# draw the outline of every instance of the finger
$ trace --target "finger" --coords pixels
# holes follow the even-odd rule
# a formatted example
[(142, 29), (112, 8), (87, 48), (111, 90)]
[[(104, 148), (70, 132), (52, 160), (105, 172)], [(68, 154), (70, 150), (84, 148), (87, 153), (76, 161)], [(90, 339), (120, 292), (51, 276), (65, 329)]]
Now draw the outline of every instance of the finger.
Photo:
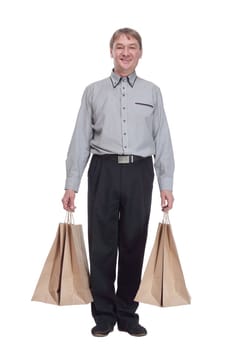
[(173, 202), (168, 200), (167, 203), (167, 205), (163, 207), (162, 211), (163, 210), (165, 212), (167, 212), (172, 209), (173, 205)]
[(166, 198), (167, 197), (163, 196), (161, 198), (161, 204), (162, 208), (167, 206), (167, 203)]
[(76, 208), (75, 206), (68, 206), (68, 209), (67, 210), (71, 212), (74, 212)]
[(166, 207), (163, 207), (162, 210), (162, 211), (166, 213), (170, 210)]
[(161, 203), (162, 210), (166, 210), (164, 209), (168, 208), (168, 202), (169, 201), (165, 200)]
[(63, 207), (66, 211), (68, 208), (68, 204), (67, 200), (63, 198), (62, 201)]
[(62, 201), (63, 205), (63, 208), (68, 211), (72, 210), (70, 207), (70, 202), (68, 198), (64, 198)]
[(63, 207), (67, 208), (68, 206), (68, 205), (67, 201), (63, 201), (62, 204), (63, 202)]
[(75, 198), (71, 197), (69, 199), (69, 206), (70, 210), (72, 210), (73, 211), (75, 207), (74, 204), (74, 199)]

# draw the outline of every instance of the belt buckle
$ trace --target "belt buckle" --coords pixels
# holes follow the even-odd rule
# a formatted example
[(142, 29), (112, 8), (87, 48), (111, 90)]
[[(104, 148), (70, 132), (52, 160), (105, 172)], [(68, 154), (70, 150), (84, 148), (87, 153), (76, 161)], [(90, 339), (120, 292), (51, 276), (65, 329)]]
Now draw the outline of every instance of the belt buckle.
[(130, 156), (128, 155), (118, 155), (118, 164), (126, 164), (130, 163)]
[(132, 155), (118, 155), (118, 164), (126, 164), (133, 163), (134, 161), (134, 156)]

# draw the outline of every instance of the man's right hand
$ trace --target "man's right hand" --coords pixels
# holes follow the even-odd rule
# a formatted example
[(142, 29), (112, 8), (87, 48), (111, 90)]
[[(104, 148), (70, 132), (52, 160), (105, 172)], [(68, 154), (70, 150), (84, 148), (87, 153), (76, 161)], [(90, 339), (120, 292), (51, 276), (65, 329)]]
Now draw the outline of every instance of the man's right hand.
[(69, 211), (74, 212), (76, 207), (75, 207), (74, 203), (75, 199), (75, 192), (73, 190), (67, 189), (65, 192), (65, 193), (62, 199), (63, 207), (66, 211)]

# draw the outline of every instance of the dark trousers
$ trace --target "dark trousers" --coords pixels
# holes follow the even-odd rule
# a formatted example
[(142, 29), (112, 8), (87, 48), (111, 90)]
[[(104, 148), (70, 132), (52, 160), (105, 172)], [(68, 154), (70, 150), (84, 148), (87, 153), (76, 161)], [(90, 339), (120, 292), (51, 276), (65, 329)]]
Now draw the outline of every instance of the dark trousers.
[(132, 327), (138, 323), (138, 316), (136, 312), (138, 304), (134, 299), (140, 283), (151, 205), (151, 199), (154, 175), (152, 157), (143, 158), (129, 164), (118, 164), (116, 160), (103, 156), (93, 155), (88, 172), (88, 228), (91, 290), (93, 295), (92, 314), (97, 324), (113, 325), (117, 322), (120, 327)]

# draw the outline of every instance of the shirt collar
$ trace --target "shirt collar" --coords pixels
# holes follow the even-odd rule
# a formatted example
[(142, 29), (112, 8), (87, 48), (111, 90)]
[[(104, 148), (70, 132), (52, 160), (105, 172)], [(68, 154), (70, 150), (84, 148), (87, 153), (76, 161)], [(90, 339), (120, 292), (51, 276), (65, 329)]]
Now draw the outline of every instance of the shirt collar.
[[(110, 78), (112, 82), (114, 88), (119, 84), (122, 78), (122, 77), (117, 74), (112, 70)], [(135, 71), (132, 73), (128, 76), (127, 75), (127, 80), (130, 86), (133, 87), (135, 82), (137, 78), (136, 72)]]

